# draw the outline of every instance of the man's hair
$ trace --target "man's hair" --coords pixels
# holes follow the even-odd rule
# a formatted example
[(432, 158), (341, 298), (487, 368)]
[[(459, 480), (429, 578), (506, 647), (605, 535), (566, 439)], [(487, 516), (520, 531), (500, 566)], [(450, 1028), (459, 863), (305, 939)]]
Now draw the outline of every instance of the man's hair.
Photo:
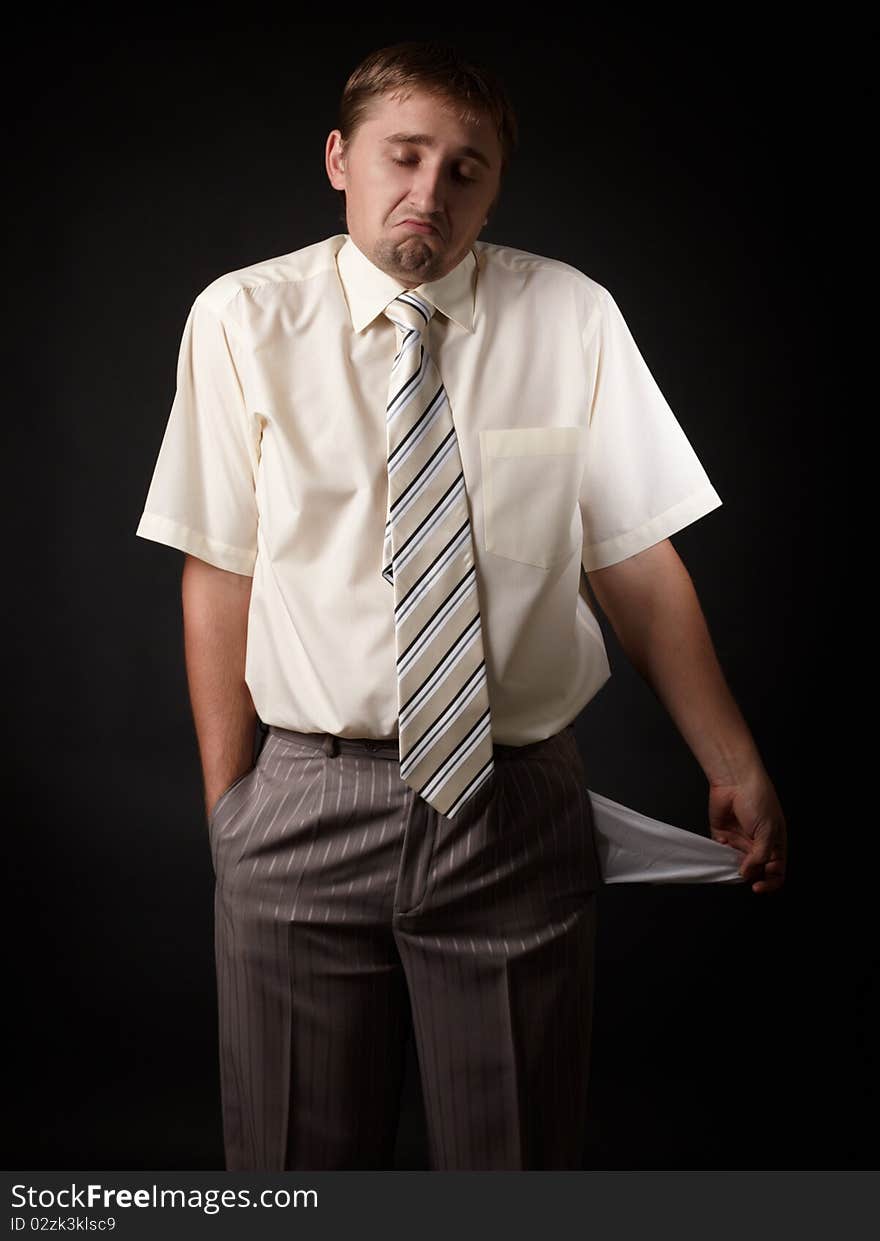
[[(486, 65), (467, 59), (452, 45), (428, 41), (406, 41), (384, 47), (369, 54), (349, 76), (340, 99), (337, 126), (346, 144), (352, 140), (358, 128), (368, 117), (374, 101), (383, 95), (394, 94), (408, 95), (415, 90), (430, 93), (455, 110), (463, 123), (472, 123), (487, 115), (498, 135), (502, 156), (500, 175), (502, 181), (518, 142), (518, 123), (511, 100), (499, 77)], [(339, 190), (341, 217), (345, 221), (345, 190)]]

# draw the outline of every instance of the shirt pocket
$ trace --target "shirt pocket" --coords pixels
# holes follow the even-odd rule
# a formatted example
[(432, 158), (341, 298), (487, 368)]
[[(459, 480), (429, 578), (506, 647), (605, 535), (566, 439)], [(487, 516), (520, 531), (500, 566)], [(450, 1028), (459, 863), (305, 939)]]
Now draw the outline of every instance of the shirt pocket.
[(496, 555), (543, 568), (549, 568), (566, 559), (577, 550), (582, 533), (578, 506), (579, 492), (584, 463), (585, 427), (570, 426), (503, 428), (480, 430), (483, 493), (484, 549)]

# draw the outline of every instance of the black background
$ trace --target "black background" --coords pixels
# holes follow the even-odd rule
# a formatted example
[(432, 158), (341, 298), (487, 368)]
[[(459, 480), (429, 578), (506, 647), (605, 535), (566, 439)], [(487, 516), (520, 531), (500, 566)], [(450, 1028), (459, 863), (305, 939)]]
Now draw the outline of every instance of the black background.
[[(607, 286), (724, 503), (672, 539), (694, 580), (724, 669), (775, 783), (790, 826), (789, 879), (781, 894), (759, 897), (742, 886), (607, 887), (602, 893), (586, 1168), (867, 1168), (874, 1157), (867, 1132), (873, 1069), (866, 1011), (869, 951), (850, 890), (863, 861), (829, 756), (842, 728), (828, 704), (842, 633), (831, 627), (829, 427), (846, 412), (828, 402), (828, 320), (838, 275), (825, 247), (840, 186), (829, 172), (853, 134), (829, 105), (848, 72), (844, 48), (823, 30), (677, 29), (661, 21), (542, 34), (497, 20), (467, 29), (396, 22), (217, 26), (175, 17), (174, 32), (145, 27), (130, 36), (70, 21), (6, 54), (11, 178), (7, 251), (15, 279), (6, 340), (12, 354), (7, 427), (10, 703), (7, 726), (8, 1093), (2, 1160), (7, 1168), (222, 1168), (212, 930), (212, 875), (183, 659), (179, 581), (183, 555), (134, 536), (173, 395), (179, 337), (194, 295), (217, 275), (346, 231), (324, 169), (324, 146), (347, 75), (371, 49), (406, 38), (448, 39), (501, 72), (519, 113), (522, 140), (485, 239), (565, 260)], [(614, 675), (576, 724), (591, 788), (666, 821), (707, 834), (706, 780), (674, 726), (603, 624)], [(411, 1054), (396, 1166), (428, 1167), (417, 1070)]]

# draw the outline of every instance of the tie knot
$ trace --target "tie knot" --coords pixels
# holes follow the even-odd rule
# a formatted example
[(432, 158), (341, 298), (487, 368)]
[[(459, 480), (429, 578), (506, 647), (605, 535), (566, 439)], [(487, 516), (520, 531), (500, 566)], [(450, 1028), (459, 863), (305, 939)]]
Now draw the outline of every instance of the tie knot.
[(403, 331), (415, 331), (421, 335), (424, 331), (434, 312), (435, 308), (430, 302), (411, 291), (407, 291), (392, 300), (383, 312), (391, 321)]

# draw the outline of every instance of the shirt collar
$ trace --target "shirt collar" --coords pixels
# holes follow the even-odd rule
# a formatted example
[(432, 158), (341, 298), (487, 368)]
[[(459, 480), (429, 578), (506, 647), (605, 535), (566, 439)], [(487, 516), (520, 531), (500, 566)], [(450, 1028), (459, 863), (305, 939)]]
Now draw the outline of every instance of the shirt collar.
[[(359, 333), (371, 323), (405, 287), (370, 261), (347, 234), (343, 234), (344, 240), (336, 255), (337, 270), (344, 291), (354, 330)], [(471, 334), (474, 330), (473, 325), (477, 262), (474, 251), (470, 250), (453, 269), (440, 279), (419, 285), (413, 291), (423, 296), (445, 315)]]

